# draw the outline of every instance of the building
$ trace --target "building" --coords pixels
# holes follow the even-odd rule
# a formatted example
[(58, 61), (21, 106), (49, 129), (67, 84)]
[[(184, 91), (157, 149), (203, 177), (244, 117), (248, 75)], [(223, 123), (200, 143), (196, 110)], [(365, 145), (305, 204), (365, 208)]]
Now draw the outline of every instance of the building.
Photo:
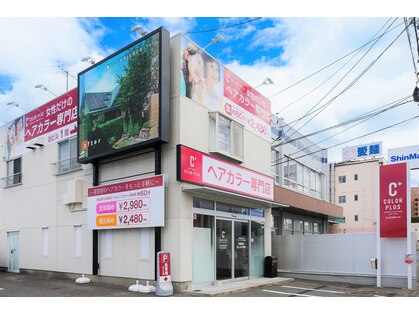
[(343, 220), (337, 220), (338, 223), (331, 228), (331, 233), (355, 233), (376, 232), (377, 193), (377, 189), (379, 168), (383, 163), (383, 158), (371, 158), (367, 159), (346, 161), (330, 164), (330, 192), (331, 202), (343, 207)]
[[(264, 257), (271, 254), (272, 209), (285, 205), (273, 194), (278, 192), (271, 174), (270, 101), (181, 35), (170, 38), (168, 32), (160, 28), (80, 73), (78, 88), (67, 93), (7, 124), (0, 129), (0, 144), (5, 151), (0, 168), (1, 187), (0, 192), (0, 267), (9, 271), (39, 271), (75, 277), (81, 274), (97, 275), (96, 280), (157, 280), (156, 254), (161, 251), (170, 252), (171, 278), (175, 290), (179, 290), (263, 276)], [(198, 70), (206, 79), (207, 94), (198, 86), (192, 86), (193, 76)], [(136, 74), (142, 80), (134, 93), (127, 93), (132, 84), (126, 71)], [(324, 232), (326, 215), (319, 210), (318, 226), (312, 225), (313, 232)], [(115, 83), (103, 91), (91, 88), (105, 77)], [(323, 199), (327, 189), (323, 187), (312, 196)], [(24, 136), (18, 137), (22, 119)], [(204, 67), (190, 69), (198, 64)], [(250, 120), (257, 123), (257, 129)]]
[(275, 201), (283, 206), (274, 207), (272, 211), (274, 226), (274, 234), (280, 235), (295, 234), (320, 234), (329, 233), (330, 221), (342, 217), (342, 207), (329, 203), (327, 151), (314, 143), (289, 125), (285, 123), (283, 118), (272, 117), (272, 167), (272, 174), (275, 178)]
[(411, 217), (415, 217), (419, 216), (419, 187), (412, 187), (411, 190)]

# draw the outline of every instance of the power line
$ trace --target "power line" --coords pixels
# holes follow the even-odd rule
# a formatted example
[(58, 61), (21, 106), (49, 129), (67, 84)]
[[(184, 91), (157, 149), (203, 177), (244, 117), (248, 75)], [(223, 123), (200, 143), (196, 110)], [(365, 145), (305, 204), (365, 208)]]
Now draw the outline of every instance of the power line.
[[(321, 133), (327, 131), (340, 127), (365, 119), (370, 118), (387, 111), (395, 108), (401, 105), (411, 102), (411, 100), (407, 101), (406, 100), (413, 96), (409, 95), (402, 98), (392, 102), (379, 107), (363, 114), (350, 119), (345, 121), (323, 129), (313, 132), (309, 134), (285, 141), (285, 142), (278, 143), (275, 147), (281, 146), (287, 144), (297, 141), (301, 139), (313, 136)], [(388, 106), (390, 108), (384, 108)], [(276, 141), (274, 138), (274, 142)]]
[[(350, 52), (338, 59), (318, 70), (311, 74), (296, 82), (281, 90), (269, 97), (268, 98), (270, 99), (287, 90), (304, 81), (322, 71), (327, 68), (331, 66), (357, 51), (362, 49), (370, 43), (377, 39), (378, 38), (372, 38), (371, 40), (354, 50)], [(381, 36), (388, 33), (392, 31), (398, 27), (403, 24), (403, 22), (386, 31), (384, 34), (380, 35)], [(385, 24), (382, 26), (385, 26), (391, 18), (389, 18)]]
[[(397, 104), (393, 105), (390, 107), (382, 110), (374, 114), (370, 114), (366, 116), (360, 122), (359, 120), (353, 121), (350, 123), (354, 122), (359, 121), (359, 122), (345, 129), (326, 138), (307, 147), (305, 147), (305, 151), (306, 150), (323, 142), (340, 134), (349, 130), (349, 129), (353, 128), (358, 125), (365, 122), (370, 119), (386, 111), (388, 111), (402, 105), (412, 102), (412, 100), (410, 100)], [(298, 151), (293, 153), (287, 156), (292, 156), (297, 154), (303, 151), (304, 150), (300, 150)], [(282, 157), (272, 162), (282, 161), (280, 160), (285, 158), (286, 157)]]
[[(343, 68), (353, 59), (358, 55), (358, 54), (365, 46), (371, 42), (372, 42), (385, 26), (392, 18), (389, 18), (384, 24), (372, 37), (367, 43), (356, 50), (354, 50), (351, 54), (355, 52), (356, 52), (352, 57), (330, 76), (324, 81), (309, 92), (292, 102), (283, 107), (281, 110), (276, 113), (277, 115), (284, 110), (293, 104), (306, 97), (319, 88), (332, 78), (334, 76)], [(388, 31), (387, 29), (383, 34), (378, 37), (377, 37), (377, 41), (383, 37)], [(344, 57), (343, 57), (338, 60), (340, 61)], [(391, 25), (396, 21), (392, 21), (394, 22), (390, 25), (391, 28)], [(348, 54), (344, 56), (348, 56), (350, 54)], [(337, 61), (333, 63), (331, 64), (333, 64), (337, 62)]]
[[(401, 124), (409, 122), (417, 118), (419, 118), (419, 115), (418, 115), (402, 121), (383, 128), (377, 130), (361, 136), (342, 142), (319, 150), (314, 152), (310, 152), (309, 154), (304, 155), (293, 158), (293, 160), (299, 159), (308, 156), (319, 152), (325, 150), (336, 147), (349, 142), (377, 133), (383, 131)], [(285, 163), (283, 162), (279, 162), (274, 164), (270, 165), (273, 166), (279, 165)]]
[(247, 20), (243, 22), (238, 23), (226, 26), (213, 29), (206, 30), (200, 31), (196, 31), (183, 33), (186, 35), (187, 34), (196, 34), (201, 33), (212, 32), (220, 30), (234, 27), (242, 25), (253, 22), (257, 20), (262, 19), (262, 17), (258, 17), (253, 19)]
[(410, 37), (408, 26), (407, 18), (404, 18), (404, 22), (406, 26), (406, 28), (405, 26), (408, 41), (412, 58), (413, 65), (415, 73), (416, 79), (417, 77), (417, 71), (415, 59), (413, 51), (413, 49)]
[[(310, 113), (310, 111), (316, 107), (319, 103), (319, 102), (308, 111), (304, 116), (297, 120), (296, 124), (297, 123), (307, 116), (312, 114), (317, 111), (317, 112), (314, 117), (313, 117), (299, 128), (294, 133), (296, 132), (306, 125), (311, 121), (336, 99), (348, 90), (375, 64), (382, 56), (395, 42), (402, 34), (405, 30), (403, 28), (403, 31), (385, 48), (383, 52), (362, 71), (353, 81), (338, 94), (331, 99), (319, 108), (314, 111)], [(343, 78), (333, 87), (334, 88), (335, 87), (341, 82)], [(348, 71), (350, 71), (358, 64), (356, 64)], [(366, 52), (367, 54), (368, 52), (371, 48)], [(366, 55), (364, 54), (363, 58)], [(322, 100), (325, 98), (324, 96)], [(346, 76), (349, 72), (345, 75)]]

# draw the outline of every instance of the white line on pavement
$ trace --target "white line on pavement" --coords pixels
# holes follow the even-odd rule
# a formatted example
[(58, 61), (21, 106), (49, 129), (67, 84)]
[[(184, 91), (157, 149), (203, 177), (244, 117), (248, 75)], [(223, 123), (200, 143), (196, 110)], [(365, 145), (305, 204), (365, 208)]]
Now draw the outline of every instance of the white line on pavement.
[(285, 285), (281, 287), (293, 289), (306, 290), (315, 291), (331, 293), (340, 294), (344, 294), (347, 292), (337, 291), (325, 290), (309, 288), (303, 287), (287, 286), (285, 286)]
[(263, 290), (261, 291), (267, 292), (279, 294), (291, 295), (305, 297), (315, 297), (317, 296), (304, 294), (289, 293), (277, 291), (269, 290)]

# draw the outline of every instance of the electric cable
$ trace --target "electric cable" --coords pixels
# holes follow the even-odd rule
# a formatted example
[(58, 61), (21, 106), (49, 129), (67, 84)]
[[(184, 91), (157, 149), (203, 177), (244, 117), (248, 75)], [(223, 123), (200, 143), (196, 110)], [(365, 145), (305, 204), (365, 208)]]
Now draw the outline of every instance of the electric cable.
[(184, 34), (194, 34), (210, 32), (216, 31), (220, 30), (234, 27), (242, 25), (253, 22), (257, 20), (262, 19), (262, 17), (259, 17), (252, 19), (242, 22), (226, 26), (213, 29), (200, 31), (185, 32)]
[[(326, 138), (309, 146), (304, 148), (305, 151), (306, 150), (323, 142), (332, 138), (357, 126), (362, 123), (363, 123), (376, 116), (386, 111), (388, 111), (402, 105), (409, 103), (410, 103), (414, 100), (411, 100), (400, 103), (401, 104), (396, 104), (388, 108), (384, 109), (377, 113), (373, 115), (370, 115), (364, 119), (353, 125), (345, 129)], [(303, 150), (299, 150), (299, 151), (289, 154), (288, 157), (295, 155), (303, 151)], [(274, 161), (272, 162), (280, 161), (281, 158), (277, 159), (279, 160)]]
[[(314, 152), (310, 152), (309, 154), (304, 155), (293, 158), (293, 160), (299, 159), (316, 153), (325, 150), (336, 147), (349, 142), (368, 136), (377, 133), (391, 128), (401, 124), (409, 122), (417, 118), (419, 118), (419, 115), (415, 116), (407, 119), (388, 126), (369, 133), (343, 142), (324, 148)], [(274, 166), (279, 165), (285, 163), (283, 162), (279, 162), (272, 165), (270, 166)]]
[[(413, 96), (409, 95), (402, 98), (382, 106), (360, 115), (345, 121), (323, 129), (313, 132), (309, 134), (285, 141), (280, 143), (275, 146), (276, 147), (291, 143), (301, 139), (310, 137), (314, 135), (340, 127), (366, 118), (375, 116), (379, 114), (407, 103), (412, 101), (403, 102)], [(382, 109), (386, 107), (390, 108)], [(288, 122), (287, 125), (291, 125)], [(275, 141), (277, 140), (273, 139), (275, 143)], [(377, 111), (377, 113), (373, 113)]]
[[(359, 48), (350, 53), (351, 54), (355, 52), (356, 52), (352, 57), (330, 76), (324, 81), (309, 92), (305, 94), (299, 98), (286, 105), (280, 110), (275, 114), (277, 115), (284, 110), (293, 104), (299, 101), (312, 93), (323, 85), (328, 81), (334, 76), (353, 59), (357, 56), (360, 51), (368, 44), (373, 41), (385, 26), (392, 18), (389, 18), (384, 24), (372, 37), (368, 42)], [(378, 39), (385, 35), (388, 31), (388, 30), (378, 37), (376, 38)], [(345, 57), (349, 55), (350, 54), (348, 54), (333, 63), (329, 65), (329, 66), (335, 63)], [(393, 21), (392, 25), (395, 22)], [(322, 68), (325, 69), (326, 67)]]
[[(336, 60), (320, 69), (307, 76), (292, 84), (287, 87), (268, 97), (270, 99), (287, 90), (304, 81), (322, 71), (327, 68), (331, 66), (357, 51), (364, 48), (366, 46), (373, 41), (377, 39), (376, 38), (372, 38), (371, 40), (354, 50), (350, 52)], [(404, 23), (402, 21), (401, 23), (386, 31), (383, 35), (388, 33), (392, 31)], [(384, 24), (385, 26), (388, 22), (388, 21)]]
[[(313, 117), (294, 132), (300, 131), (299, 130), (306, 125), (311, 121), (326, 108), (335, 100), (344, 93), (348, 90), (367, 72), (382, 56), (396, 41), (403, 33), (405, 30), (404, 28), (400, 34), (383, 50), (373, 62), (372, 62), (346, 87), (338, 94), (331, 99), (323, 105), (314, 111), (310, 113), (309, 112), (316, 107), (319, 103), (319, 102), (308, 111), (304, 116), (297, 120), (295, 121), (297, 121), (294, 125), (300, 121), (307, 116), (313, 114), (311, 113), (317, 112), (314, 117)], [(358, 64), (356, 64), (348, 71), (350, 71)], [(338, 84), (341, 82), (343, 78), (337, 83)], [(372, 48), (370, 46), (370, 48), (366, 53)], [(364, 54), (363, 58), (366, 55)], [(349, 72), (345, 75), (346, 76)]]

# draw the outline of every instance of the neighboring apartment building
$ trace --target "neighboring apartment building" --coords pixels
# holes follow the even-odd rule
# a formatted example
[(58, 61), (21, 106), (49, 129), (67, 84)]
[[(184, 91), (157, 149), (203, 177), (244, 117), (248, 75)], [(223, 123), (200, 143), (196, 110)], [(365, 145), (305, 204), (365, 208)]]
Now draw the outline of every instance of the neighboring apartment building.
[(318, 234), (329, 233), (330, 221), (342, 217), (343, 212), (342, 207), (330, 203), (328, 195), (328, 174), (327, 151), (317, 145), (293, 128), (284, 122), (283, 118), (278, 118), (272, 115), (272, 174), (275, 178), (275, 201), (284, 205), (272, 209), (274, 228), (274, 234), (284, 235), (291, 234)]
[(412, 187), (411, 190), (411, 217), (415, 217), (419, 216), (419, 187)]
[[(171, 253), (171, 278), (177, 290), (263, 276), (264, 257), (271, 254), (272, 208), (280, 208), (284, 196), (273, 196), (277, 191), (271, 171), (270, 101), (181, 35), (170, 38), (166, 30), (160, 29), (79, 73), (79, 87), (9, 123), (0, 129), (0, 143), (5, 153), (0, 163), (0, 177), (3, 185), (0, 191), (0, 267), (9, 271), (47, 271), (70, 275), (91, 274), (106, 278), (138, 279), (143, 281), (156, 279), (156, 253), (163, 250)], [(326, 218), (329, 214), (340, 216), (335, 205), (334, 210), (317, 208), (307, 209), (317, 213), (310, 217), (312, 231), (321, 233), (327, 230)], [(304, 186), (311, 200), (325, 200), (325, 173), (323, 168), (316, 171), (323, 176)], [(213, 93), (204, 94), (191, 84), (194, 71), (204, 72), (204, 68), (190, 68), (206, 65), (205, 75), (207, 88), (214, 86)], [(127, 93), (133, 81), (121, 69), (141, 76), (139, 93)], [(102, 78), (115, 83), (106, 90), (94, 89)], [(293, 181), (293, 173), (289, 165), (285, 178)], [(23, 137), (18, 136), (22, 117)], [(215, 72), (211, 83), (208, 75), (211, 69)]]
[(376, 232), (377, 194), (378, 174), (379, 166), (383, 164), (383, 158), (373, 158), (367, 159), (340, 162), (330, 164), (330, 196), (333, 203), (343, 207), (343, 220), (337, 220), (338, 223), (333, 225), (330, 229), (331, 233), (353, 233)]

